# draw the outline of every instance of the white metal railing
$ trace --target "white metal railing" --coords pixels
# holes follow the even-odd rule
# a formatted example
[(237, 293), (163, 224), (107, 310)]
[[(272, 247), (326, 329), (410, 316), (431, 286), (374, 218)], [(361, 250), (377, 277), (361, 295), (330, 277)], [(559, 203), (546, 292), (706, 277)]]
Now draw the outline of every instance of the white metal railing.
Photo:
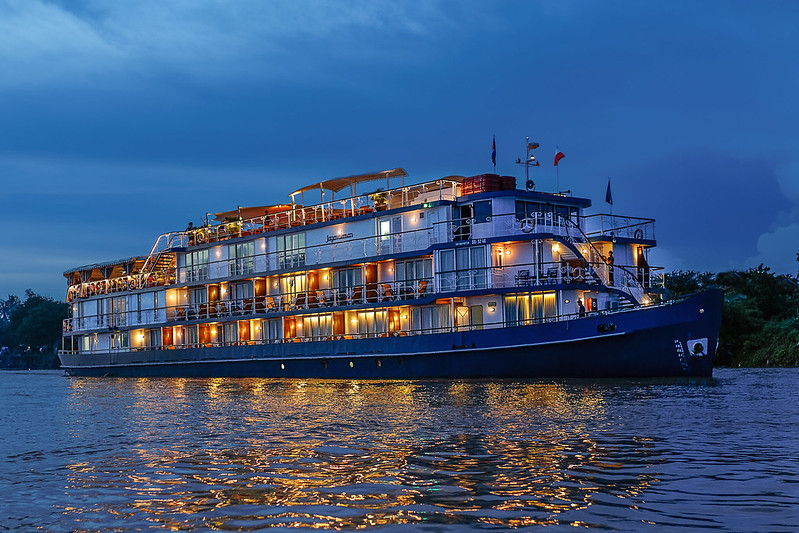
[(627, 238), (637, 240), (655, 240), (654, 219), (636, 217), (602, 214), (596, 214), (583, 217), (584, 223), (583, 225), (585, 233), (590, 236), (606, 235), (604, 236)]
[[(111, 347), (93, 347), (88, 350), (78, 349), (60, 349), (59, 354), (79, 354), (84, 355), (118, 353), (127, 353), (146, 350), (175, 350), (232, 346), (258, 345), (363, 339), (426, 335), (431, 334), (487, 330), (518, 326), (525, 326), (569, 320), (579, 320), (594, 316), (611, 316), (632, 311), (641, 307), (633, 305), (607, 310), (586, 311), (584, 315), (578, 313), (554, 314), (545, 316), (464, 324), (454, 324), (445, 326), (413, 329), (409, 328), (392, 330), (387, 324), (383, 324), (378, 331), (368, 332), (335, 334), (330, 331), (317, 335), (298, 335), (291, 337), (282, 336), (278, 338), (243, 338), (223, 341), (191, 342), (180, 342), (168, 345), (151, 345), (146, 343), (133, 346)], [(678, 300), (648, 304), (647, 307), (675, 304)], [(612, 329), (616, 327), (611, 323), (606, 326)]]
[[(474, 241), (497, 237), (549, 234), (560, 237), (572, 244), (587, 242), (587, 237), (598, 233), (587, 233), (571, 220), (552, 213), (536, 213), (518, 220), (515, 213), (493, 215), (485, 222), (478, 222), (473, 218), (452, 219), (386, 236), (370, 236), (308, 246), (287, 256), (285, 251), (269, 251), (242, 258), (213, 260), (199, 267), (180, 267), (146, 273), (133, 274), (114, 279), (76, 284), (68, 289), (68, 300), (144, 288), (222, 279), (232, 276), (264, 274), (275, 271), (318, 267), (328, 263), (369, 260), (383, 255), (427, 250), (432, 246), (443, 242)], [(606, 224), (606, 228), (597, 231), (604, 232), (609, 227), (635, 235), (640, 230), (644, 238), (654, 237), (653, 220), (627, 217), (614, 217), (621, 225)], [(177, 234), (164, 234), (175, 240)], [(596, 260), (595, 253), (590, 259)]]
[(90, 331), (97, 328), (146, 325), (158, 323), (217, 318), (283, 311), (299, 311), (316, 308), (349, 306), (373, 303), (401, 302), (433, 295), (442, 297), (467, 290), (489, 290), (516, 287), (543, 287), (579, 283), (592, 285), (601, 284), (628, 292), (640, 289), (663, 288), (662, 268), (656, 267), (643, 268), (632, 265), (608, 265), (603, 262), (582, 261), (575, 264), (560, 262), (544, 262), (439, 271), (433, 277), (404, 280), (382, 280), (337, 288), (331, 287), (309, 290), (273, 291), (272, 286), (279, 278), (273, 277), (258, 278), (270, 288), (269, 294), (239, 299), (224, 299), (213, 302), (184, 303), (173, 306), (156, 309), (129, 310), (121, 313), (79, 316), (64, 319), (63, 332)]

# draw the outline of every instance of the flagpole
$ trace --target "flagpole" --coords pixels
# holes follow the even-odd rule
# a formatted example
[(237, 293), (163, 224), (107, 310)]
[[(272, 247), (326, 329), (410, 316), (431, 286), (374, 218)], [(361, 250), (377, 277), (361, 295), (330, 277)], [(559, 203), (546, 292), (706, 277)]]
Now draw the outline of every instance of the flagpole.
[(560, 165), (556, 166), (556, 192), (558, 193), (560, 192), (559, 183), (559, 166)]
[(494, 174), (496, 174), (496, 148), (495, 135), (493, 136), (492, 145), (492, 158)]

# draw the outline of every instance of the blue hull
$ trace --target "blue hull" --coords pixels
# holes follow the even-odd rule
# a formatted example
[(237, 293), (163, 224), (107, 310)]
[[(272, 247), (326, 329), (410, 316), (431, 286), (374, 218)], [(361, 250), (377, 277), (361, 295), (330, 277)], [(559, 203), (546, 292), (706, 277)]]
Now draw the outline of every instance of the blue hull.
[(257, 377), (359, 379), (476, 378), (643, 377), (710, 376), (717, 343), (722, 309), (723, 291), (709, 290), (675, 303), (570, 320), (515, 327), (400, 337), (130, 352), (110, 354), (62, 355), (62, 366), (70, 375), (130, 377)]

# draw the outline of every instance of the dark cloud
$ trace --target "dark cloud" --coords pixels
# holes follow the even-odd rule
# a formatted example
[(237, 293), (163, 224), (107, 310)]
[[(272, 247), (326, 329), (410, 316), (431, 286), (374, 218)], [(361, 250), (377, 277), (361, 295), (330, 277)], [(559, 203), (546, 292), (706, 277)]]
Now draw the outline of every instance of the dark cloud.
[[(566, 153), (560, 181), (577, 195), (594, 198), (600, 211), (607, 177), (612, 177), (618, 212), (655, 217), (664, 259), (683, 268), (718, 270), (784, 256), (777, 243), (791, 235), (799, 201), (793, 183), (795, 156), (799, 71), (792, 68), (799, 39), (795, 29), (799, 3), (697, 2), (500, 2), (312, 1), (209, 3), (179, 2), (42, 2), (34, 0), (0, 4), (0, 164), (6, 186), (0, 199), (13, 208), (0, 215), (0, 225), (16, 227), (25, 219), (25, 239), (7, 239), (5, 249), (18, 265), (35, 264), (30, 241), (64, 260), (47, 292), (62, 293), (61, 270), (82, 263), (146, 252), (158, 233), (178, 228), (210, 211), (232, 208), (255, 197), (264, 203), (283, 200), (291, 184), (403, 165), (415, 179), (489, 171), (490, 139), (497, 135), (499, 171), (520, 174), (513, 161), (520, 155), (526, 134), (542, 143), (541, 158), (546, 162), (557, 143)], [(24, 283), (6, 267), (0, 271), (0, 293), (25, 290)], [(543, 189), (555, 189), (554, 168), (542, 165), (535, 178)], [(44, 280), (52, 267), (46, 262), (30, 270)], [(54, 221), (64, 229), (54, 241), (49, 233)]]

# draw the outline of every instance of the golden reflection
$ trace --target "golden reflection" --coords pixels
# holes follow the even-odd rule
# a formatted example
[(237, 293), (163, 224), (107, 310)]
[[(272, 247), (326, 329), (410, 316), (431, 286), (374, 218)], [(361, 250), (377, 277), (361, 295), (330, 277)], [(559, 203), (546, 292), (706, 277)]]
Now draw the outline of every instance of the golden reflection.
[[(90, 403), (106, 401), (116, 423), (96, 453), (68, 465), (67, 493), (91, 494), (96, 507), (92, 513), (175, 530), (198, 528), (221, 529), (279, 527), (346, 529), (417, 523), (518, 528), (544, 524), (589, 527), (585, 514), (601, 495), (609, 495), (632, 507), (657, 477), (650, 469), (658, 444), (646, 436), (629, 437), (607, 434), (601, 422), (610, 416), (606, 388), (575, 383), (448, 381), (434, 382), (229, 379), (91, 380), (71, 380), (73, 406), (76, 414), (102, 416), (102, 407)], [(86, 442), (93, 437), (79, 428), (75, 430), (76, 441)], [(70, 515), (86, 511), (76, 506), (65, 511)]]

